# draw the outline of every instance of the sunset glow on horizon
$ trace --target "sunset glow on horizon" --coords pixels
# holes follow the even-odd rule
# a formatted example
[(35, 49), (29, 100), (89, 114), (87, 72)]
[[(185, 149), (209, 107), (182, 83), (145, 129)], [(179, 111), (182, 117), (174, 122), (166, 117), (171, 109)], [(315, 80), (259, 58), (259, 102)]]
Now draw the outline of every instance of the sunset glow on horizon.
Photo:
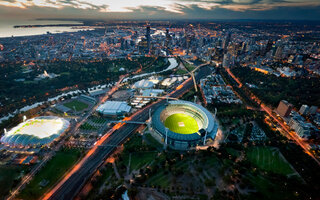
[[(141, 0), (137, 1), (127, 0), (71, 0), (0, 0), (0, 16), (7, 19), (18, 18), (26, 18), (30, 19), (41, 18), (77, 18), (81, 17), (91, 19), (141, 19), (147, 17), (150, 19), (184, 19), (188, 18), (193, 19), (237, 19), (241, 18), (248, 19), (258, 19), (262, 13), (272, 19), (298, 18), (315, 19), (319, 16), (320, 1), (316, 0), (163, 0), (157, 1)], [(305, 12), (305, 10), (311, 10), (314, 12)], [(291, 15), (294, 11), (297, 15)]]

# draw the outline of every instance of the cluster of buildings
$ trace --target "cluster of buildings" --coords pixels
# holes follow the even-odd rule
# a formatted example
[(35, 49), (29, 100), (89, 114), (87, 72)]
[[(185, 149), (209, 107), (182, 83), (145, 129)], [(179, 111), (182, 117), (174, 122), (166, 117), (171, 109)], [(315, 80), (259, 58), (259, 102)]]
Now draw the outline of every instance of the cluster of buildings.
[[(186, 25), (174, 24), (169, 25), (164, 22), (151, 25), (142, 23), (130, 24), (123, 23), (120, 25), (106, 25), (96, 24), (92, 29), (71, 33), (50, 34), (24, 37), (0, 38), (0, 62), (22, 61), (27, 62), (42, 60), (101, 60), (105, 58), (114, 59), (119, 58), (151, 55), (158, 56), (177, 55), (186, 60), (195, 59), (199, 59), (205, 61), (212, 61), (225, 67), (231, 67), (235, 65), (248, 66), (267, 74), (281, 75), (290, 77), (295, 76), (320, 75), (320, 45), (316, 42), (305, 40), (298, 40), (295, 38), (311, 36), (319, 34), (318, 30), (309, 31), (314, 27), (299, 27), (292, 25), (293, 30), (289, 30), (291, 25), (283, 24), (288, 31), (274, 30), (271, 26), (261, 27), (258, 23), (256, 29), (247, 29), (245, 23), (232, 27), (228, 24), (190, 24)], [(252, 28), (256, 24), (250, 24)]]
[[(318, 137), (318, 136), (320, 132), (318, 128), (313, 124), (310, 122), (308, 122), (304, 116), (308, 116), (309, 120), (314, 118), (312, 116), (318, 115), (317, 110), (318, 109), (315, 105), (310, 107), (306, 105), (302, 105), (298, 112), (294, 111), (293, 109), (293, 105), (284, 100), (281, 100), (279, 104), (276, 111), (287, 123), (293, 131), (294, 130), (301, 138), (305, 138), (307, 139), (311, 137)], [(316, 124), (317, 121), (311, 121)]]
[(209, 104), (213, 102), (221, 103), (225, 103), (229, 104), (233, 103), (237, 104), (241, 104), (242, 102), (233, 92), (231, 87), (226, 85), (221, 76), (217, 74), (212, 74), (203, 79), (200, 80), (200, 87), (204, 97), (206, 105), (207, 104)]
[(122, 116), (126, 113), (130, 112), (131, 108), (126, 102), (116, 101), (106, 101), (105, 103), (99, 106), (96, 110), (98, 112), (105, 116)]
[(165, 79), (161, 82), (161, 86), (169, 87), (173, 84), (177, 82), (180, 82), (188, 78), (188, 76), (172, 76), (174, 77), (170, 77)]

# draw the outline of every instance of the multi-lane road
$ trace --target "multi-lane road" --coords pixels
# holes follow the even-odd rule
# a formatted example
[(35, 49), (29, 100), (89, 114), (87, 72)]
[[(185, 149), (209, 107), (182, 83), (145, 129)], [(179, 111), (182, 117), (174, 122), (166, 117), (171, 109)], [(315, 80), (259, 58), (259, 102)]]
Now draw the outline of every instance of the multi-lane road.
[[(282, 121), (278, 119), (276, 115), (272, 112), (272, 109), (263, 103), (262, 102), (258, 97), (251, 92), (251, 94), (252, 95), (248, 96), (251, 100), (256, 102), (260, 107), (261, 111), (263, 111), (267, 113), (273, 120), (279, 124), (283, 131), (286, 135), (285, 136), (290, 139), (293, 139), (296, 143), (298, 145), (318, 164), (320, 167), (320, 161), (314, 156), (310, 150), (310, 145), (305, 141), (298, 136), (298, 134), (292, 131), (290, 131), (290, 128)], [(233, 74), (229, 68), (225, 68), (225, 69), (230, 76), (238, 83), (238, 87), (241, 88), (243, 84), (241, 82), (238, 77), (237, 77)]]
[[(115, 150), (116, 146), (120, 144), (135, 131), (141, 125), (128, 123), (124, 124), (118, 124), (101, 138), (97, 143), (86, 155), (78, 164), (76, 164), (70, 172), (50, 191), (44, 195), (43, 199), (62, 200), (69, 200), (74, 198), (86, 182), (110, 154)], [(158, 107), (164, 104), (167, 100), (162, 99), (142, 109), (131, 116), (128, 120), (145, 122), (148, 118), (149, 109), (155, 110)], [(177, 87), (178, 88), (169, 94), (169, 96), (175, 98), (182, 96), (186, 92), (193, 87), (193, 83), (191, 78), (190, 78)], [(203, 66), (200, 70), (199, 68), (197, 75), (195, 76), (197, 81), (207, 75), (211, 73), (210, 67)]]

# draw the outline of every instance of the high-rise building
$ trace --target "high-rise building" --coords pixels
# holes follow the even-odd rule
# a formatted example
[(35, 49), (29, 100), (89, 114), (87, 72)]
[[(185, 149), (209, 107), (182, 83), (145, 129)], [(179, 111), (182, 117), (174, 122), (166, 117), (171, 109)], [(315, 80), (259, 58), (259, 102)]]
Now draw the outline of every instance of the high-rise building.
[(223, 60), (222, 65), (225, 69), (225, 67), (230, 67), (229, 64), (230, 55), (231, 54), (227, 53), (223, 55)]
[(309, 110), (309, 114), (313, 115), (316, 114), (318, 107), (316, 106), (311, 106)]
[(147, 45), (147, 49), (150, 50), (150, 27), (149, 24), (146, 28), (146, 35)]
[(306, 115), (307, 114), (309, 110), (309, 106), (307, 105), (302, 105), (299, 111), (300, 114), (302, 115)]
[(231, 37), (231, 33), (229, 32), (228, 31), (224, 40), (223, 41), (223, 45), (222, 47), (226, 53), (227, 49), (227, 48), (229, 44)]
[(168, 49), (170, 46), (171, 37), (169, 33), (169, 28), (167, 28), (166, 31), (166, 36), (165, 45)]
[(277, 108), (277, 110), (278, 114), (282, 117), (285, 117), (289, 116), (290, 113), (293, 107), (292, 104), (291, 104), (284, 100), (281, 100)]
[(281, 46), (279, 46), (276, 51), (275, 54), (275, 58), (278, 59), (282, 59), (283, 47)]

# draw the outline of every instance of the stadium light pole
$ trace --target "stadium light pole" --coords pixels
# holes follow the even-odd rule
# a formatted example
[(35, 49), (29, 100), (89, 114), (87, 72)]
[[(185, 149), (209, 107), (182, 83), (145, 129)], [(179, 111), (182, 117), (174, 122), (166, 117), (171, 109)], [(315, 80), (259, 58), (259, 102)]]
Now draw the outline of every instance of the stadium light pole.
[(151, 107), (149, 110), (149, 120), (147, 124), (149, 132), (151, 129)]
[(166, 133), (165, 144), (165, 148), (167, 145), (167, 138), (168, 132), (168, 128), (166, 126), (165, 131), (166, 129)]
[(207, 133), (207, 130), (204, 138), (203, 145), (207, 144), (206, 143)]
[[(204, 138), (203, 145), (205, 145), (206, 144), (207, 132), (206, 133)], [(214, 120), (215, 122), (216, 117), (217, 109), (215, 107)]]

